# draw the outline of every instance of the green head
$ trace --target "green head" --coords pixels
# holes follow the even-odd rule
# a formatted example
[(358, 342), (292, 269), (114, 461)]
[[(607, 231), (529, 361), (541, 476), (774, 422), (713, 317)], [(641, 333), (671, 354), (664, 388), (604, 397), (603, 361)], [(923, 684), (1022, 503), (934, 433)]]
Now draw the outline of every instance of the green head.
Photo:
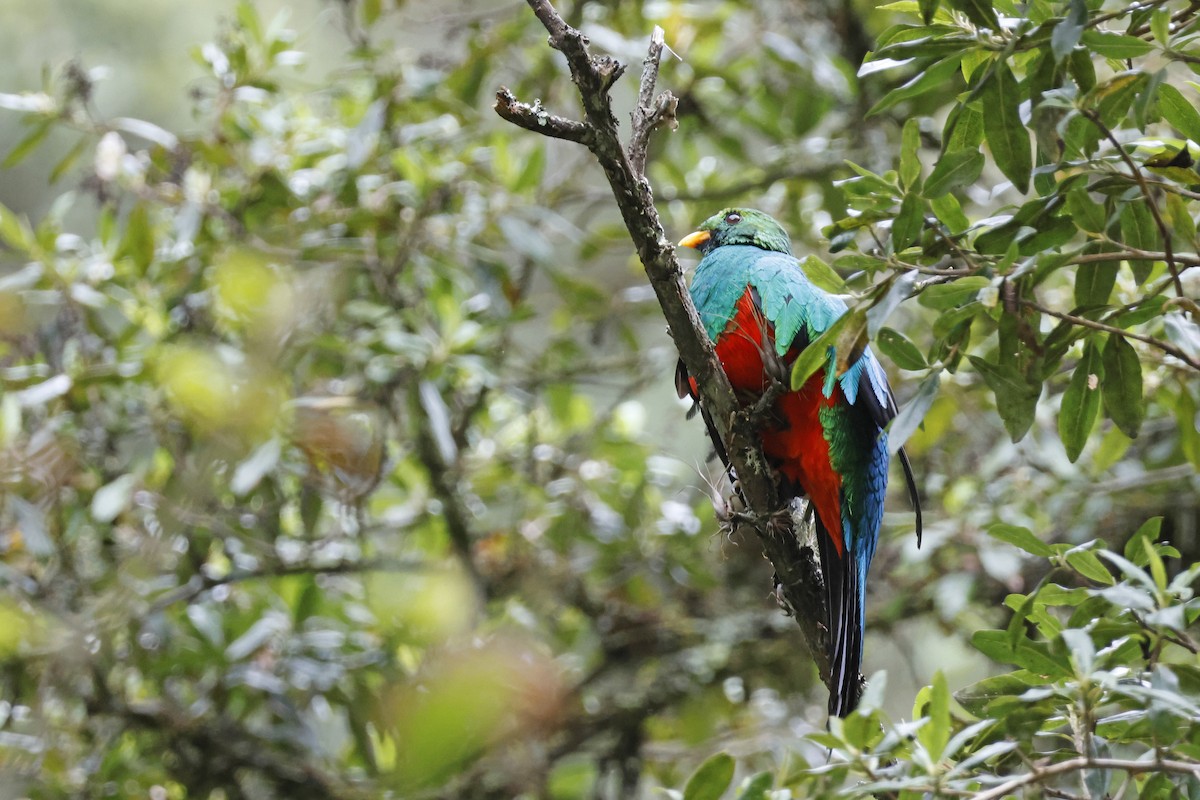
[(769, 251), (791, 254), (791, 245), (789, 237), (780, 224), (770, 216), (758, 210), (741, 208), (727, 208), (706, 220), (696, 231), (679, 242), (680, 246), (694, 247), (706, 255), (714, 248), (726, 245), (750, 245)]

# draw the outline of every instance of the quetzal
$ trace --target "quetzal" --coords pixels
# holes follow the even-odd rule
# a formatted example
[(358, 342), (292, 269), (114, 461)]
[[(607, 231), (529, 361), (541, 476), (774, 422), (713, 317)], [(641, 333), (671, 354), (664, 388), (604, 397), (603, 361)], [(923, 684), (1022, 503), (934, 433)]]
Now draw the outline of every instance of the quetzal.
[[(882, 518), (889, 465), (886, 425), (898, 411), (884, 371), (869, 347), (847, 364), (853, 354), (839, 356), (831, 346), (826, 363), (798, 390), (785, 391), (775, 403), (769, 420), (761, 429), (762, 449), (777, 475), (782, 498), (808, 498), (814, 521), (827, 600), (832, 684), (829, 713), (846, 717), (859, 700), (866, 584)], [(789, 382), (790, 367), (798, 355), (848, 310), (845, 302), (813, 285), (792, 253), (789, 237), (779, 223), (761, 211), (731, 207), (715, 215), (679, 243), (703, 253), (690, 287), (691, 296), (740, 403), (750, 404), (760, 398), (773, 379)], [(700, 402), (697, 386), (680, 360), (675, 381), (679, 394)], [(910, 462), (902, 449), (899, 453), (916, 513), (918, 543), (922, 529), (919, 502)], [(706, 415), (717, 451), (726, 462), (724, 449)]]

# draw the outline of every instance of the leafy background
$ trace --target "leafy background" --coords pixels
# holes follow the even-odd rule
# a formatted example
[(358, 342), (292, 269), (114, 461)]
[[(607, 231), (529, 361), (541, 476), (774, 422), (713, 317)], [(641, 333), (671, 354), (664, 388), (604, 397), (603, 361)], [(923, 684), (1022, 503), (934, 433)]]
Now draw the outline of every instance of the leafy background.
[[(648, 174), (672, 237), (731, 202), (757, 206), (782, 219), (801, 250), (832, 263), (890, 369), (915, 430), (909, 439), (928, 512), (924, 548), (916, 549), (904, 497), (889, 511), (871, 579), (866, 668), (875, 675), (861, 713), (826, 730), (823, 692), (793, 627), (770, 598), (770, 571), (754, 543), (719, 530), (728, 490), (671, 386), (675, 353), (603, 180), (585, 150), (508, 127), (489, 110), (498, 84), (567, 115), (578, 107), (566, 70), (523, 4), (421, 4), (366, 1), (286, 4), (45, 4), (11, 13), (0, 107), (6, 150), (0, 193), (0, 553), (0, 797), (629, 797), (676, 791), (689, 798), (1000, 792), (1043, 786), (1072, 796), (1196, 794), (1200, 743), (1195, 638), (1199, 436), (1196, 426), (1196, 172), (1195, 8), (1179, 3), (937, 3), (571, 3), (561, 9), (603, 51), (635, 66), (656, 23), (679, 58), (665, 61), (660, 85), (679, 96), (678, 129), (653, 139)], [(623, 122), (637, 87), (631, 75), (613, 89)]]

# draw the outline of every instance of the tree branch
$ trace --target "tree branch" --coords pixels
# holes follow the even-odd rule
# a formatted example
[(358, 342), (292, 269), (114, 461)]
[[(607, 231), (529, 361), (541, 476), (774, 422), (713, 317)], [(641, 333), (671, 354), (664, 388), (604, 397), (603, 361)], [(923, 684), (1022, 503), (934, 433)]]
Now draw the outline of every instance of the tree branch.
[(1142, 342), (1158, 349), (1178, 359), (1194, 369), (1200, 370), (1200, 361), (1190, 355), (1180, 348), (1168, 342), (1146, 335), (1133, 332), (1116, 326), (1061, 312), (1056, 311), (1031, 300), (1021, 299), (1020, 304), (1039, 312), (1077, 326), (1090, 328), (1106, 332)]
[(1050, 777), (1087, 769), (1106, 769), (1119, 770), (1132, 773), (1161, 772), (1179, 774), (1189, 774), (1200, 780), (1200, 763), (1171, 760), (1137, 761), (1108, 758), (1080, 757), (1042, 767), (1035, 767), (1032, 772), (1010, 780), (993, 788), (974, 795), (975, 800), (998, 800), (1025, 786), (1043, 781)]
[(590, 146), (592, 131), (587, 124), (548, 113), (541, 105), (539, 100), (532, 105), (520, 102), (507, 87), (502, 86), (497, 92), (497, 98), (494, 107), (497, 113), (506, 120), (518, 126), (550, 137), (562, 139)]
[(664, 31), (660, 26), (654, 26), (647, 55), (644, 59), (637, 104), (631, 113), (632, 129), (628, 147), (629, 159), (636, 175), (644, 175), (650, 134), (661, 122), (668, 121), (675, 128), (675, 110), (679, 101), (669, 92), (664, 92), (655, 98), (654, 93), (660, 66), (662, 52), (665, 46)]
[[(635, 112), (630, 154), (622, 147), (608, 89), (625, 68), (610, 57), (589, 55), (586, 37), (564, 21), (547, 0), (526, 0), (549, 34), (549, 44), (565, 55), (592, 134), (585, 143), (604, 170), (619, 209), (686, 368), (697, 381), (704, 406), (712, 416), (738, 478), (740, 489), (750, 511), (743, 519), (751, 521), (767, 557), (774, 567), (781, 603), (792, 611), (826, 685), (831, 682), (827, 649), (826, 611), (821, 576), (811, 549), (800, 543), (793, 518), (779, 497), (773, 477), (763, 455), (752, 414), (743, 414), (690, 298), (672, 245), (667, 239), (655, 207), (650, 185), (641, 172), (644, 162), (639, 140), (668, 116), (673, 97), (668, 93), (659, 95), (652, 110)], [(653, 42), (644, 67), (639, 99), (653, 97), (661, 46)], [(498, 95), (497, 112), (505, 116), (501, 103)]]
[(1165, 222), (1143, 174), (1126, 150), (1117, 139), (1110, 128), (1102, 121), (1098, 113), (1090, 109), (1083, 111), (1084, 116), (1094, 123), (1114, 147), (1122, 160), (1130, 170), (1133, 178), (1137, 183), (1153, 217), (1162, 239), (1165, 258), (1164, 260), (1172, 276), (1177, 294), (1181, 298), (1185, 296), (1183, 287), (1173, 253), (1172, 230)]
[(218, 577), (211, 577), (202, 573), (194, 573), (191, 580), (158, 597), (149, 607), (152, 612), (162, 611), (178, 602), (190, 602), (205, 592), (214, 588), (248, 581), (296, 575), (333, 575), (360, 574), (370, 572), (415, 572), (430, 569), (431, 565), (426, 561), (410, 559), (376, 558), (361, 560), (346, 560), (323, 564), (316, 564), (309, 562), (271, 564), (255, 570), (235, 570)]

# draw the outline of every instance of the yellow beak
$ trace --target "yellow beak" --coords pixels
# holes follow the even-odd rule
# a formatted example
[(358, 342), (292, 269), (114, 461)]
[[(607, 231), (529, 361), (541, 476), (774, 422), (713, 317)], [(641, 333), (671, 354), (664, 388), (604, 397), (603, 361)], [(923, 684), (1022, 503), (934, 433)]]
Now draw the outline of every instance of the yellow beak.
[(682, 239), (677, 246), (695, 248), (701, 247), (700, 246), (711, 239), (711, 232), (701, 230), (692, 233)]

